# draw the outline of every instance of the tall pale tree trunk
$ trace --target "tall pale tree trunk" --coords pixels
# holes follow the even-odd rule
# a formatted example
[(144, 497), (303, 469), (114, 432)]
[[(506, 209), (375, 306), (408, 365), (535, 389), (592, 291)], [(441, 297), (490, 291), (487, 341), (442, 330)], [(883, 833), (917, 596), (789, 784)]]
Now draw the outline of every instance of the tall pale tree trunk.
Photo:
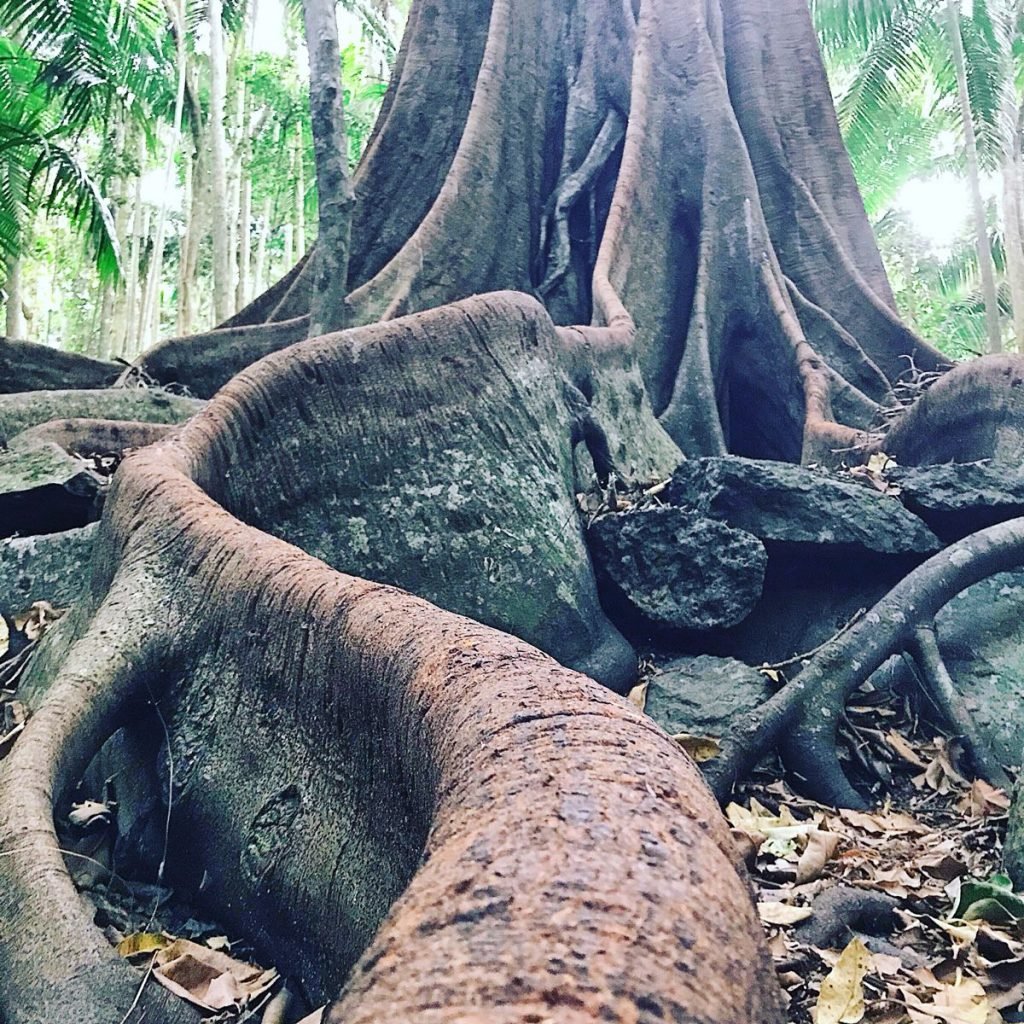
[(305, 175), (303, 135), (301, 122), (296, 122), (296, 127), (294, 139), (294, 170), (295, 192), (295, 242), (298, 258), (306, 252), (305, 209), (306, 182)]
[(208, 127), (210, 154), (210, 177), (214, 274), (214, 319), (218, 323), (230, 317), (233, 294), (230, 259), (226, 138), (224, 125), (226, 92), (226, 57), (223, 32), (221, 0), (209, 0), (211, 84), (210, 89), (210, 113)]
[(1022, 235), (1021, 204), (1021, 169), (1019, 160), (1008, 154), (1002, 163), (1003, 213), (1005, 232), (1004, 241), (1006, 256), (1006, 274), (1010, 288), (1013, 316), (1015, 347), (1020, 352), (1024, 343), (1024, 239)]
[(980, 175), (975, 128), (967, 82), (966, 67), (960, 24), (960, 15), (956, 0), (947, 0), (946, 9), (948, 33), (957, 81), (959, 101), (963, 123), (968, 175), (986, 319), (986, 331), (989, 351), (995, 353), (1002, 351), (1002, 343), (995, 275), (984, 205), (980, 185)]
[(184, 10), (182, 4), (164, 0), (168, 13), (173, 19), (176, 42), (177, 84), (172, 130), (168, 145), (164, 171), (163, 190), (154, 233), (154, 249), (144, 297), (141, 323), (140, 342), (147, 345), (156, 340), (159, 333), (161, 280), (162, 275), (164, 242), (169, 201), (173, 186), (177, 155), (180, 144), (187, 75), (187, 52), (186, 48)]
[(26, 337), (26, 326), (23, 314), (23, 303), (21, 277), (21, 259), (8, 261), (5, 288), (7, 295), (5, 333), (7, 337), (21, 339)]
[(125, 295), (125, 307), (124, 330), (114, 341), (114, 352), (122, 357), (134, 346), (133, 337), (138, 330), (140, 306), (139, 296), (143, 242), (148, 230), (142, 202), (142, 170), (145, 160), (145, 146), (141, 137), (138, 142), (138, 154), (140, 173), (135, 182), (131, 245)]
[(267, 245), (270, 232), (270, 223), (272, 212), (272, 203), (271, 198), (268, 194), (264, 200), (260, 221), (254, 273), (254, 294), (260, 294), (266, 287)]
[(252, 294), (252, 257), (251, 234), (252, 206), (252, 183), (247, 162), (244, 162), (241, 169), (241, 185), (240, 208), (238, 226), (238, 281), (236, 291), (236, 307), (240, 309), (249, 302)]
[[(310, 314), (310, 337), (345, 328), (346, 323), (346, 303), (351, 223), (354, 195), (349, 174), (340, 73), (340, 56), (335, 6), (333, 0), (302, 0), (310, 65), (310, 103), (318, 195), (318, 238)], [(301, 143), (298, 152), (301, 167)]]
[(178, 296), (176, 318), (176, 334), (181, 335), (191, 332), (194, 319), (192, 307), (193, 259), (193, 237), (199, 233), (195, 215), (194, 190), (194, 161), (190, 146), (186, 148), (182, 158), (183, 176), (182, 205), (185, 225), (180, 244), (178, 275)]

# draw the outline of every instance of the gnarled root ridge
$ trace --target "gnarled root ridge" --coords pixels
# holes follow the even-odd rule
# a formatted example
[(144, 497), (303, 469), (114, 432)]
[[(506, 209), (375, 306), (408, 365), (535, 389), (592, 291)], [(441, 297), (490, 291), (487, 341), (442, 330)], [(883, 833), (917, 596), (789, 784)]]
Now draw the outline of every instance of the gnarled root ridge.
[[(294, 978), (314, 1005), (342, 994), (327, 1016), (332, 1022), (595, 1020), (782, 1021), (774, 978), (724, 824), (696, 769), (671, 741), (625, 701), (518, 640), (384, 585), (350, 577), (250, 524), (275, 518), (277, 491), (296, 498), (328, 485), (323, 452), (306, 450), (305, 419), (330, 436), (339, 458), (360, 431), (384, 454), (406, 443), (400, 424), (426, 415), (405, 368), (423, 346), (437, 367), (443, 338), (474, 372), (451, 365), (449, 388), (475, 380), (477, 402), (486, 414), (492, 390), (504, 402), (508, 352), (545, 352), (544, 318), (532, 303), (501, 296), (308, 343), (263, 361), (233, 382), (176, 435), (127, 456), (114, 481), (100, 529), (89, 595), (48, 635), (21, 691), (34, 713), (0, 772), (0, 1013), (9, 1024), (65, 1019), (106, 1024), (121, 1019), (134, 999), (140, 976), (115, 957), (73, 887), (56, 843), (53, 821), (99, 746), (119, 728), (151, 727), (157, 706), (170, 744), (151, 755), (172, 793), (166, 877), (184, 892), (202, 887), (208, 909)], [(372, 432), (379, 406), (347, 406), (345, 379), (359, 375), (389, 390), (393, 414), (385, 435)], [(191, 1015), (150, 984), (127, 1021), (178, 1021)], [(373, 474), (373, 460), (338, 466), (357, 485)], [(452, 393), (434, 389), (440, 417), (451, 416)], [(518, 308), (521, 330), (496, 332)], [(294, 450), (290, 471), (267, 454)]]

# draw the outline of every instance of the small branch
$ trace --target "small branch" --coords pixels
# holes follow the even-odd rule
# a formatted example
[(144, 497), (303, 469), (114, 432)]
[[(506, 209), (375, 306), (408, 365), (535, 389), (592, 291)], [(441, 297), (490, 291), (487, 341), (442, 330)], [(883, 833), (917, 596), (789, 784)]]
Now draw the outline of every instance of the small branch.
[[(540, 294), (545, 297), (557, 286), (568, 270), (571, 252), (568, 222), (569, 211), (583, 193), (590, 188), (612, 155), (625, 134), (625, 120), (617, 110), (610, 110), (588, 154), (578, 169), (563, 180), (557, 190), (552, 217), (554, 222), (552, 232), (553, 240), (550, 264), (546, 277), (539, 287)], [(542, 249), (546, 240), (542, 238)]]
[(808, 652), (796, 655), (786, 660), (777, 663), (761, 665), (761, 668), (776, 671), (780, 671), (791, 665), (810, 659), (822, 651), (837, 640), (860, 620), (866, 612), (866, 608), (861, 608), (832, 636)]
[(962, 738), (977, 772), (993, 785), (1008, 791), (1013, 785), (972, 716), (968, 713), (948, 671), (937, 642), (933, 624), (924, 624), (915, 629), (910, 645), (912, 655), (936, 704)]

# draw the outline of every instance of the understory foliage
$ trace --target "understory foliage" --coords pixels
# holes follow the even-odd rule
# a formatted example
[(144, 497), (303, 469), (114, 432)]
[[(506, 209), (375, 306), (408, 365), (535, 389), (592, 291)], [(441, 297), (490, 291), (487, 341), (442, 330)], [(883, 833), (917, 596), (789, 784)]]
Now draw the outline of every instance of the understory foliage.
[[(227, 90), (225, 137), (229, 156), (225, 181), (216, 186), (228, 194), (226, 221), (218, 226), (208, 196), (213, 184), (208, 158), (210, 87), (209, 27), (203, 0), (166, 4), (151, 0), (58, 3), (54, 0), (3, 0), (0, 72), (0, 174), (0, 264), (10, 265), (6, 292), (18, 291), (7, 305), (8, 333), (100, 356), (133, 354), (162, 336), (211, 325), (212, 233), (228, 235), (235, 309), (262, 290), (306, 251), (316, 234), (316, 193), (301, 26), (297, 5), (269, 6), (257, 20), (256, 5), (243, 1), (224, 4)], [(351, 1), (339, 7), (344, 32), (342, 66), (351, 161), (358, 161), (376, 117), (402, 28), (405, 3)], [(184, 105), (176, 122), (176, 89), (184, 81)], [(179, 26), (185, 35), (183, 47), (176, 45)]]

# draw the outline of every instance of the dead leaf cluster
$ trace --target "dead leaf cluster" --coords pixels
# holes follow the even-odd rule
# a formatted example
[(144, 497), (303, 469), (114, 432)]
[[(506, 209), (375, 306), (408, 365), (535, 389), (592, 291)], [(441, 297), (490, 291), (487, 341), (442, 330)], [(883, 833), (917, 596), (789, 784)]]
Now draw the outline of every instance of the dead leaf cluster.
[[(741, 800), (727, 807), (728, 818), (757, 888), (759, 916), (768, 930), (770, 946), (783, 987), (790, 997), (790, 1024), (856, 1024), (862, 1020), (885, 1024), (992, 1024), (1024, 1017), (1024, 898), (1015, 895), (998, 869), (1009, 796), (980, 780), (967, 782), (952, 746), (940, 737), (923, 743), (891, 730), (879, 730), (909, 780), (886, 804), (872, 812), (833, 809), (800, 799), (782, 781), (748, 785)], [(847, 926), (836, 950), (801, 944), (799, 926), (814, 919), (814, 898), (836, 885), (895, 897), (897, 929), (890, 935), (871, 935)]]

